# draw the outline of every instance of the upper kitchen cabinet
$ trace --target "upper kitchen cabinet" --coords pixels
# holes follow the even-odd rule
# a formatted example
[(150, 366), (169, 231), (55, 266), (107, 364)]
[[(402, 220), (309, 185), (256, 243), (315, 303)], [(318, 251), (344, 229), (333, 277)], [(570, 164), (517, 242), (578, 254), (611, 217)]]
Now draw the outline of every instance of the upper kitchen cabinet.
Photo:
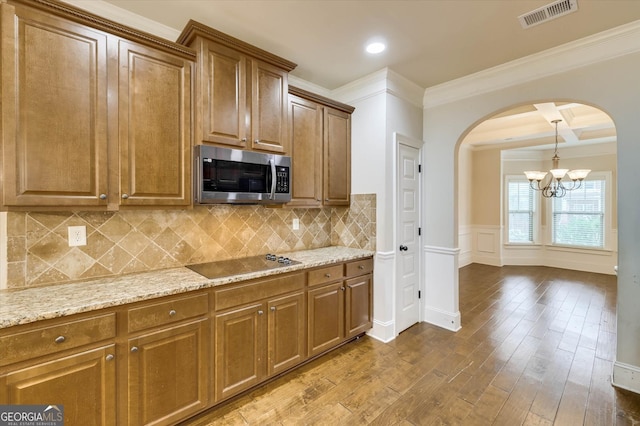
[(351, 114), (355, 108), (291, 86), (289, 90), (289, 129), (291, 141), (292, 169), (292, 201), (287, 205), (312, 207), (327, 206), (348, 206), (350, 202), (351, 126)]
[(196, 87), (195, 144), (207, 143), (218, 144), (244, 149), (282, 153), (289, 153), (287, 115), (288, 72), (294, 69), (296, 64), (265, 51), (192, 20), (186, 26), (178, 40), (180, 43), (196, 49), (199, 67)]
[(2, 4), (2, 122), (3, 204), (7, 206), (95, 206), (106, 205), (106, 195), (108, 191), (107, 168), (107, 53), (108, 35), (88, 26), (20, 5), (7, 4)]
[(114, 182), (112, 187), (120, 190), (109, 199), (118, 197), (120, 206), (187, 206), (191, 204), (191, 86), (192, 62), (177, 55), (147, 47), (141, 44), (119, 40), (119, 82), (118, 111), (119, 141), (118, 145), (119, 171), (111, 175), (119, 178), (119, 182)]
[(188, 207), (191, 202), (191, 78), (195, 65), (195, 53), (188, 48), (116, 24), (63, 3), (45, 0), (11, 0), (1, 4), (2, 60), (1, 66), (2, 126), (2, 209), (60, 209), (94, 208), (115, 210), (129, 206), (159, 206)]

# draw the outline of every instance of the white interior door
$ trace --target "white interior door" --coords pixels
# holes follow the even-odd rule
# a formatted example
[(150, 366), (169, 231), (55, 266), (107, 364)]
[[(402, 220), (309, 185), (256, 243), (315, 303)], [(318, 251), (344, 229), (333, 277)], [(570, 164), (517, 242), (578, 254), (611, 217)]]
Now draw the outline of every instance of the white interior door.
[(397, 167), (398, 174), (397, 181), (398, 207), (397, 252), (396, 333), (399, 333), (419, 321), (420, 246), (419, 240), (420, 212), (420, 186), (419, 169), (420, 151), (416, 147), (405, 144), (401, 140), (398, 144)]

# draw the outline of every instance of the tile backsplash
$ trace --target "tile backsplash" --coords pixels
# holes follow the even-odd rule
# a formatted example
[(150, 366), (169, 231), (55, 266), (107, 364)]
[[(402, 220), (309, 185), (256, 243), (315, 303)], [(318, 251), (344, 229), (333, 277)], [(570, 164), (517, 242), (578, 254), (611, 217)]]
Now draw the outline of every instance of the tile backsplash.
[[(272, 252), (284, 252), (338, 245), (371, 250), (375, 250), (376, 230), (376, 194), (353, 194), (350, 208), (269, 208), (262, 206), (235, 206), (224, 205), (198, 206), (186, 211), (156, 210), (145, 210), (110, 212), (8, 212), (7, 217), (7, 288), (19, 288), (174, 267), (195, 263), (244, 257)], [(86, 226), (87, 246), (68, 247), (67, 227), (76, 225)], [(292, 230), (293, 218), (299, 218), (300, 230)]]

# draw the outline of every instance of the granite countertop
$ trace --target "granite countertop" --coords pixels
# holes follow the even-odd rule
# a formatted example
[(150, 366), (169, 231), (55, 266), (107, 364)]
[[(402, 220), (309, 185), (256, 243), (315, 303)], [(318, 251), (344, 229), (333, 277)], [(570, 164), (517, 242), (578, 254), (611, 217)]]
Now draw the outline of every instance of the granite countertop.
[(337, 246), (285, 253), (283, 255), (299, 261), (299, 264), (287, 266), (281, 268), (214, 279), (208, 279), (184, 267), (160, 270), (148, 272), (33, 288), (9, 290), (0, 290), (0, 329), (22, 324), (106, 308), (176, 294), (277, 274), (372, 256), (374, 252), (367, 250), (355, 249)]

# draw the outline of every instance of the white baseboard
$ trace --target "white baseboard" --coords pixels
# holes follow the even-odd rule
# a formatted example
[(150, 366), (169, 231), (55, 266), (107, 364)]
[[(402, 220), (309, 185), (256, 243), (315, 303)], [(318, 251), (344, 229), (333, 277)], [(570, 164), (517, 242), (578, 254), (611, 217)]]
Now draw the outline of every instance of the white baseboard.
[(367, 332), (367, 335), (371, 337), (384, 343), (388, 343), (395, 339), (394, 326), (395, 326), (394, 321), (382, 322), (374, 320), (372, 329)]
[(426, 306), (424, 312), (424, 321), (428, 323), (432, 324), (451, 331), (459, 331), (461, 328), (461, 321), (460, 312), (447, 312), (430, 306)]
[(623, 363), (616, 361), (613, 366), (612, 383), (614, 386), (640, 394), (640, 368), (632, 365)]

